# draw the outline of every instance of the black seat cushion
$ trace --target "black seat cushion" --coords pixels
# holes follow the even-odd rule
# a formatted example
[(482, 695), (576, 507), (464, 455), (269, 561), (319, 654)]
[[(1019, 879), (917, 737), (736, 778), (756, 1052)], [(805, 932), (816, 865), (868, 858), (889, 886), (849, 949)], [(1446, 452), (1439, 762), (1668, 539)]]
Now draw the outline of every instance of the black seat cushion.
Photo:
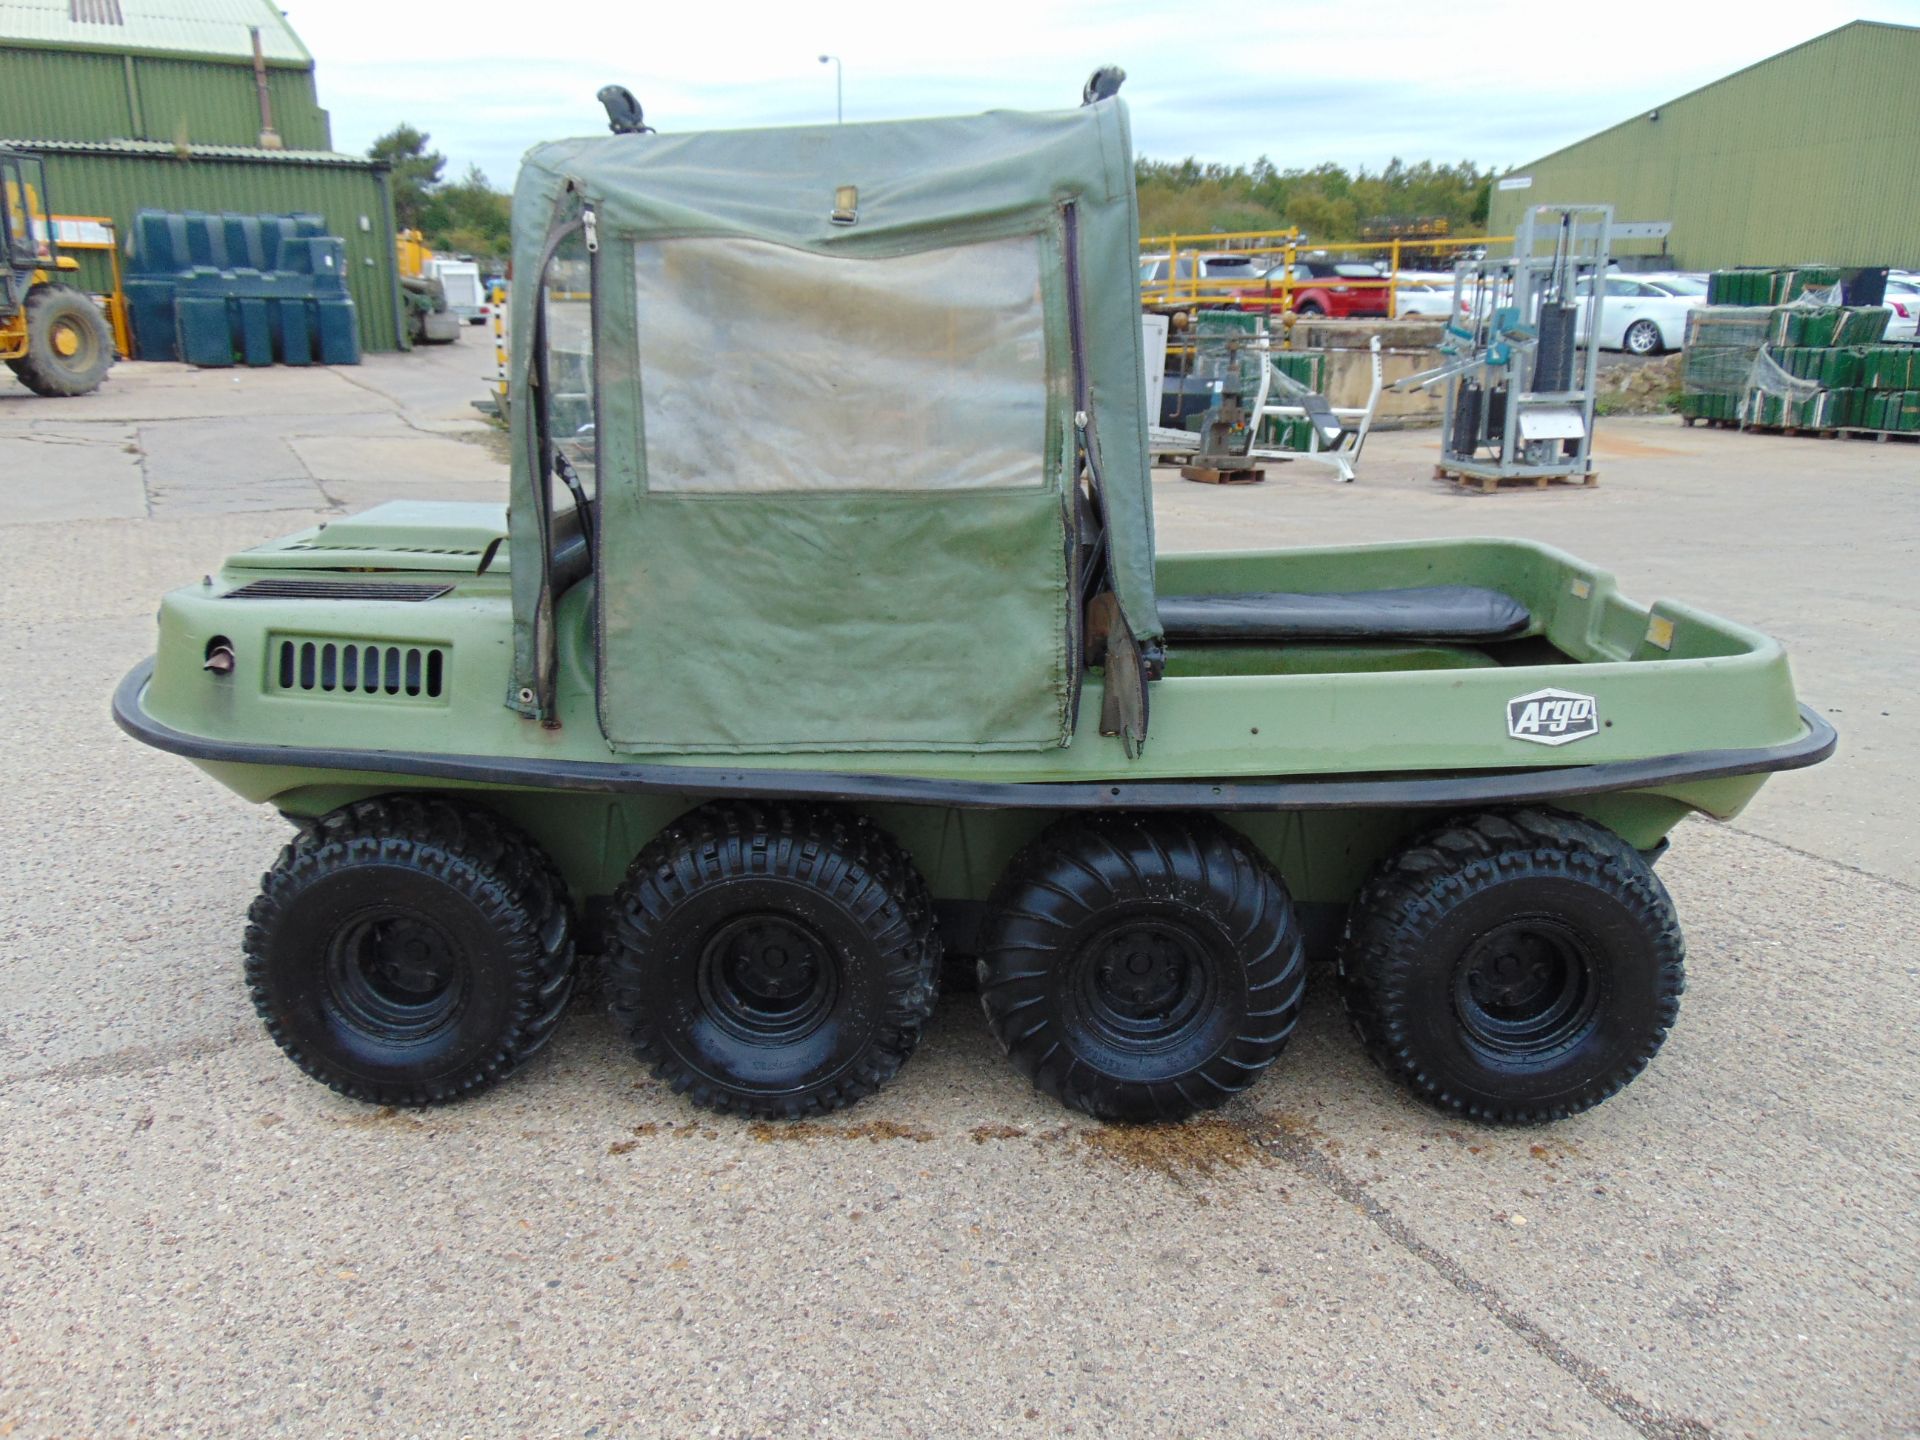
[(1527, 631), (1532, 619), (1526, 606), (1497, 591), (1462, 584), (1428, 587), (1320, 594), (1273, 592), (1161, 597), (1156, 604), (1169, 643), (1201, 641), (1368, 640), (1477, 642), (1513, 638)]

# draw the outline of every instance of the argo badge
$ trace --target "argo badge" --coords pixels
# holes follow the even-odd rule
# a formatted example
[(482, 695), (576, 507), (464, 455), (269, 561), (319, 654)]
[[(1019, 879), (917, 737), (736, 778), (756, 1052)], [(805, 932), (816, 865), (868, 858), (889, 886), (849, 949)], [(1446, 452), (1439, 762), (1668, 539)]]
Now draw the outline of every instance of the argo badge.
[(1600, 725), (1595, 697), (1549, 687), (1515, 698), (1507, 703), (1508, 734), (1513, 738), (1551, 746), (1563, 745), (1595, 734)]

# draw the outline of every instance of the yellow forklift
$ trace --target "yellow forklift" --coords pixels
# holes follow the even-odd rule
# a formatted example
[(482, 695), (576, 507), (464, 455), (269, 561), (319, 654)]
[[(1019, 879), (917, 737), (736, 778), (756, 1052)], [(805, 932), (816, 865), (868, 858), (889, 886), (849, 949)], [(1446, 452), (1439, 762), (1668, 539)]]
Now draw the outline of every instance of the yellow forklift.
[(54, 227), (48, 213), (43, 165), (38, 156), (0, 148), (0, 331), (0, 358), (29, 389), (42, 396), (78, 396), (97, 390), (114, 361), (115, 345), (107, 320), (92, 299), (60, 278), (78, 270), (78, 260), (56, 254)]

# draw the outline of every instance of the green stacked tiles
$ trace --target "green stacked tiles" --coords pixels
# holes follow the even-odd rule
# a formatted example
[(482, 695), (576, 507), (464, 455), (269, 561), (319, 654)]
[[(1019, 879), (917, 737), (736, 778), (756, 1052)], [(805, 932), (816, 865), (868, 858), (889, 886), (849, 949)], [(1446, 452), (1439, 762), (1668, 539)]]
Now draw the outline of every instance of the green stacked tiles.
[(1714, 304), (1694, 309), (1689, 316), (1682, 367), (1682, 414), (1690, 418), (1734, 418), (1752, 425), (1818, 429), (1861, 428), (1897, 430), (1909, 425), (1905, 402), (1875, 402), (1877, 394), (1920, 391), (1920, 352), (1912, 346), (1883, 344), (1890, 312), (1883, 307), (1839, 307), (1808, 303), (1768, 303), (1782, 295), (1819, 287), (1832, 272), (1807, 266), (1797, 271), (1727, 271), (1716, 274), (1718, 294), (1755, 302)]
[(1870, 390), (1902, 390), (1920, 387), (1920, 357), (1910, 346), (1884, 345), (1861, 350), (1862, 366), (1861, 383)]
[(1836, 268), (1815, 266), (1786, 269), (1774, 272), (1770, 287), (1773, 304), (1784, 304), (1792, 302), (1811, 289), (1830, 291), (1841, 283), (1840, 273)]
[(1867, 392), (1864, 428), (1905, 433), (1920, 431), (1920, 390), (1911, 390)]
[(1840, 345), (1864, 345), (1877, 344), (1884, 340), (1888, 324), (1891, 318), (1891, 311), (1884, 306), (1869, 307), (1848, 307), (1842, 313), (1843, 317), (1834, 343)]
[(1819, 266), (1776, 268), (1743, 268), (1713, 272), (1709, 278), (1708, 304), (1716, 305), (1772, 306), (1791, 303), (1810, 290), (1825, 292), (1840, 284), (1841, 274), (1835, 267)]
[(1797, 378), (1817, 381), (1825, 388), (1834, 390), (1863, 385), (1868, 351), (1863, 347), (1832, 347), (1796, 346), (1767, 349), (1771, 358), (1790, 375)]
[(1748, 392), (1744, 406), (1744, 417), (1748, 424), (1772, 427), (1787, 425), (1787, 400), (1785, 396), (1755, 388)]

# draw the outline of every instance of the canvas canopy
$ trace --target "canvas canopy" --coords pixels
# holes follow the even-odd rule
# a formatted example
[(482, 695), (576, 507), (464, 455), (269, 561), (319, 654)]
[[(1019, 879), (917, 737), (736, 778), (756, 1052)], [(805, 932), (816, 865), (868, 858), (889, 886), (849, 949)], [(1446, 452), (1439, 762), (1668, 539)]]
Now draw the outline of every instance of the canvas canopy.
[[(1138, 228), (1126, 111), (1112, 98), (1068, 112), (680, 135), (625, 135), (544, 144), (527, 155), (515, 195), (513, 414), (542, 418), (517, 430), (511, 512), (516, 628), (511, 705), (534, 717), (551, 712), (556, 516), (550, 452), (586, 435), (597, 480), (595, 565), (600, 721), (614, 748), (639, 753), (1038, 749), (1068, 743), (1075, 729), (1089, 606), (1113, 691), (1138, 686), (1134, 734), (1145, 733), (1138, 646), (1157, 642), (1143, 368), (1135, 284)], [(591, 296), (591, 375), (567, 377), (553, 295), (580, 302), (580, 279), (552, 279), (584, 241)], [(557, 419), (559, 398), (591, 387), (591, 410)]]

